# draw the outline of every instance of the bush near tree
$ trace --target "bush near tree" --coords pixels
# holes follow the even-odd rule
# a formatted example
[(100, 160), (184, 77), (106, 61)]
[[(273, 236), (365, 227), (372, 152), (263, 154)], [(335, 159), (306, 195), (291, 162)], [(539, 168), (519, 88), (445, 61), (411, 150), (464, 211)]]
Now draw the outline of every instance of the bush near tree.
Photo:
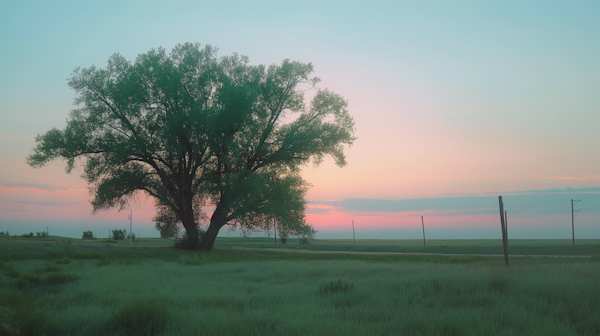
[(82, 237), (82, 239), (94, 239), (94, 236), (92, 231), (84, 231)]
[(125, 229), (121, 230), (112, 230), (112, 239), (117, 240), (123, 240), (127, 235), (127, 230)]

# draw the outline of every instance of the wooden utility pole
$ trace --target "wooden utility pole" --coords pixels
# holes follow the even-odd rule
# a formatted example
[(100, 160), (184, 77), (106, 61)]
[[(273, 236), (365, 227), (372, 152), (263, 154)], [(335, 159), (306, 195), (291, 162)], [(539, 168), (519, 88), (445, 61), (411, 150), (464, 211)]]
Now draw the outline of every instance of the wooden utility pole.
[(425, 247), (425, 236), (424, 227), (424, 223), (423, 216), (421, 216), (422, 221), (423, 235), (423, 241)]
[[(572, 242), (574, 245), (574, 218), (576, 214), (575, 215), (574, 204), (574, 200), (575, 202), (575, 204), (581, 201), (580, 199), (578, 200), (576, 200), (571, 199), (572, 218)], [(578, 212), (579, 212), (579, 210), (575, 210)]]
[(353, 234), (354, 244), (356, 244), (355, 237), (355, 233), (353, 220), (352, 219)]
[(505, 260), (505, 264), (508, 265), (509, 263), (508, 255), (507, 242), (508, 244), (507, 233), (505, 223), (505, 217), (506, 215), (503, 208), (504, 205), (502, 201), (502, 196), (499, 196), (499, 205), (501, 224), (502, 235), (503, 241), (503, 245)]
[(276, 223), (274, 218), (273, 222), (274, 224), (274, 230), (275, 244), (276, 244)]
[(507, 216), (507, 212), (506, 210), (504, 211), (505, 217), (505, 230), (507, 239), (508, 241), (507, 225), (508, 220)]

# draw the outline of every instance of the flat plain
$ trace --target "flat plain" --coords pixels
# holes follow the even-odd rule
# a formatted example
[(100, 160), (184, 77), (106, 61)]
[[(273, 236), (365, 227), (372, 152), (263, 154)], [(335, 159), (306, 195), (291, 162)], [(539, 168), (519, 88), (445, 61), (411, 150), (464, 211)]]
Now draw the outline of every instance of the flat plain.
[(161, 239), (137, 239), (131, 247), (128, 241), (84, 240), (50, 236), (46, 238), (17, 238), (0, 234), (0, 335), (364, 335), (600, 335), (600, 240), (576, 240), (575, 245), (565, 240), (509, 240), (509, 254), (531, 256), (511, 257), (509, 266), (505, 266), (503, 257), (491, 256), (502, 253), (501, 240), (428, 240), (426, 247), (421, 240), (347, 240), (317, 240), (302, 246), (293, 238), (285, 245), (268, 238), (218, 238), (213, 252), (203, 253), (173, 249), (173, 241)]

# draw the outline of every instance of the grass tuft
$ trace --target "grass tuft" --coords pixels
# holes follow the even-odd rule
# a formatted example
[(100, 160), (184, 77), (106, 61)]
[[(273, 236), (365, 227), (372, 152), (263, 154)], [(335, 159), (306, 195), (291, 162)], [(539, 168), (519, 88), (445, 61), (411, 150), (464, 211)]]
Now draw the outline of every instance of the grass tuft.
[(52, 273), (48, 274), (44, 280), (44, 284), (51, 285), (60, 285), (68, 283), (74, 282), (76, 278), (74, 275), (67, 273), (63, 273), (55, 272), (57, 273)]
[(71, 261), (71, 259), (67, 257), (63, 257), (55, 260), (56, 264), (69, 264)]
[(449, 261), (452, 263), (470, 263), (476, 261), (474, 257), (472, 256), (453, 256), (449, 258)]
[(98, 260), (105, 259), (106, 259), (110, 256), (104, 251), (82, 251), (80, 252), (75, 252), (72, 254), (72, 258), (75, 259), (100, 259)]
[(116, 333), (122, 333), (128, 335), (140, 335), (149, 336), (159, 334), (166, 326), (168, 319), (168, 314), (167, 310), (164, 306), (152, 303), (139, 302), (124, 307), (112, 314), (109, 323), (110, 331)]
[(319, 292), (320, 296), (326, 296), (330, 294), (341, 292), (348, 292), (355, 288), (355, 284), (349, 280), (345, 278), (338, 278), (336, 279), (330, 278), (326, 279), (323, 279), (318, 282)]

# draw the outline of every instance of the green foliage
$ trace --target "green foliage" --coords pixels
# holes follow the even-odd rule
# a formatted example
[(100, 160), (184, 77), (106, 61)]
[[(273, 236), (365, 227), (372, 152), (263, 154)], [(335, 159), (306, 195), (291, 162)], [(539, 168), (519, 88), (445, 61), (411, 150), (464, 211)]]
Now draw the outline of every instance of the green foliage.
[(156, 335), (163, 331), (169, 319), (167, 310), (164, 306), (154, 303), (139, 302), (128, 305), (113, 313), (110, 319), (109, 324), (111, 332), (123, 333), (126, 335), (135, 335), (146, 336)]
[(306, 245), (310, 243), (308, 238), (306, 237), (302, 237), (298, 239), (300, 245)]
[(53, 258), (61, 258), (65, 256), (65, 253), (63, 251), (57, 250), (47, 251), (48, 256), (52, 257)]
[(28, 233), (22, 235), (21, 238), (33, 238), (34, 236), (33, 232), (29, 232), (31, 233), (26, 234)]
[(19, 276), (19, 272), (15, 269), (10, 269), (9, 272), (9, 276), (15, 278), (17, 278)]
[(107, 252), (103, 251), (80, 251), (78, 252), (74, 252), (71, 257), (74, 259), (105, 259), (109, 258), (109, 256)]
[(37, 309), (30, 297), (18, 292), (9, 292), (0, 296), (0, 335), (52, 335), (57, 334), (58, 328), (56, 324), (48, 319), (46, 313)]
[(9, 256), (11, 260), (19, 261), (24, 260), (30, 259), (30, 256), (26, 255), (28, 254), (20, 253), (11, 253)]
[(591, 256), (591, 260), (597, 262), (599, 262), (600, 260), (600, 255), (596, 254), (592, 254)]
[(127, 234), (127, 230), (123, 229), (124, 230), (112, 230), (112, 239), (115, 240), (122, 240), (125, 238)]
[(40, 283), (41, 279), (42, 278), (38, 275), (24, 274), (13, 280), (13, 282), (17, 287), (20, 290)]
[[(304, 92), (307, 87), (313, 88), (320, 80), (313, 76), (313, 65), (284, 59), (280, 65), (250, 65), (247, 57), (238, 56), (218, 57), (214, 47), (188, 43), (176, 46), (170, 54), (160, 47), (141, 55), (132, 63), (117, 53), (110, 57), (106, 68), (76, 69), (68, 84), (77, 94), (75, 101), (79, 108), (71, 111), (65, 130), (53, 129), (36, 137), (37, 146), (27, 160), (29, 165), (38, 168), (55, 159), (61, 158), (67, 160), (67, 172), (71, 172), (77, 158), (84, 160), (83, 178), (91, 185), (93, 211), (117, 207), (121, 210), (140, 192), (155, 198), (157, 207), (164, 207), (181, 222), (188, 234), (188, 248), (211, 250), (218, 231), (226, 224), (248, 231), (267, 231), (273, 219), (291, 231), (305, 230), (305, 196), (308, 186), (300, 175), (301, 167), (311, 162), (318, 165), (327, 154), (340, 166), (347, 165), (342, 146), (354, 143), (354, 122), (347, 110), (347, 102), (340, 96), (328, 90), (317, 90), (309, 106), (304, 105)], [(211, 228), (200, 243), (194, 228), (196, 208), (200, 209), (204, 205), (213, 205), (215, 210), (210, 221)], [(174, 228), (159, 221), (159, 230), (165, 229), (165, 236), (171, 236)]]
[(71, 261), (71, 259), (65, 256), (65, 257), (55, 259), (55, 263), (58, 264), (69, 264)]
[(20, 332), (17, 324), (15, 323), (14, 318), (15, 313), (13, 309), (6, 307), (0, 307), (0, 335), (16, 335), (20, 334)]
[(36, 232), (36, 236), (39, 238), (46, 238), (48, 235), (46, 231), (41, 231), (43, 232)]
[[(193, 244), (190, 243), (189, 235), (188, 234), (188, 230), (184, 231), (180, 238), (176, 239), (174, 243), (174, 247), (178, 249), (190, 250), (193, 249)], [(196, 225), (194, 230), (190, 230), (191, 232), (195, 232), (194, 234), (198, 236), (201, 240), (205, 233), (205, 231), (200, 228)]]
[(106, 259), (102, 259), (98, 261), (97, 266), (108, 266), (110, 264), (110, 260)]
[(103, 241), (106, 243), (113, 244), (119, 243), (115, 240), (113, 239), (107, 239)]
[(84, 231), (82, 237), (82, 239), (94, 239), (94, 236), (92, 231)]
[(319, 294), (322, 296), (327, 296), (327, 295), (341, 292), (343, 293), (348, 292), (355, 288), (355, 284), (346, 278), (339, 278), (335, 279), (331, 278), (319, 280), (318, 285)]
[(74, 275), (68, 273), (64, 273), (56, 272), (55, 273), (51, 273), (47, 275), (44, 279), (44, 284), (51, 285), (60, 285), (68, 283), (74, 282), (76, 278)]

